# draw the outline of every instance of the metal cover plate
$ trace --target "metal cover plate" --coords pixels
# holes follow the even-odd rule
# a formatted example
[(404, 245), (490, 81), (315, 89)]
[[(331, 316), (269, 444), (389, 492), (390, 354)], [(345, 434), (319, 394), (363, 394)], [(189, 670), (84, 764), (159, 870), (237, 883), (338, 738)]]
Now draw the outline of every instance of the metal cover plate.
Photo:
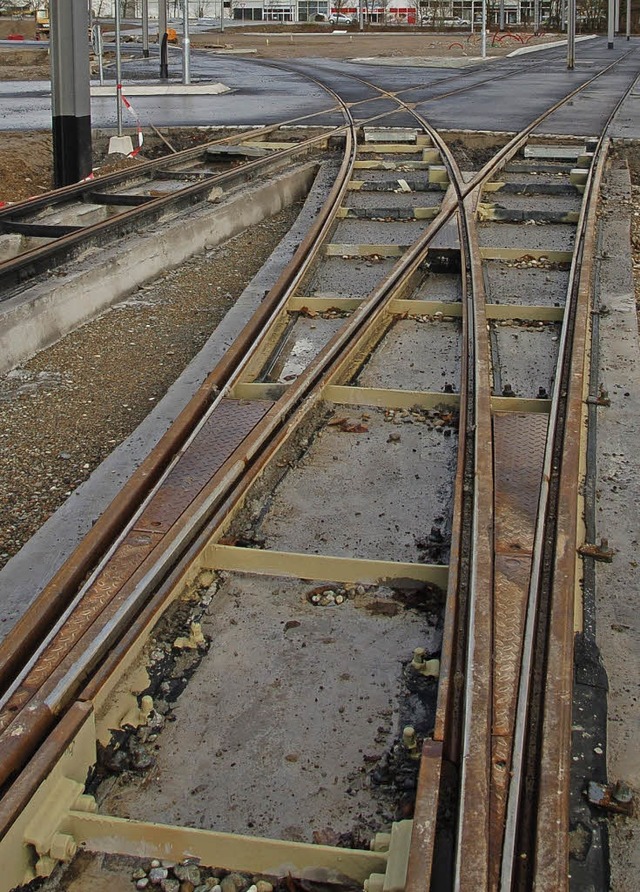
[(536, 413), (496, 413), (493, 418), (494, 445), (495, 505), (495, 552), (530, 553), (532, 549), (548, 424), (548, 416)]
[(136, 523), (136, 529), (166, 533), (194, 500), (219, 469), (272, 407), (273, 401), (254, 401), (225, 399), (219, 403), (196, 436), (171, 470)]

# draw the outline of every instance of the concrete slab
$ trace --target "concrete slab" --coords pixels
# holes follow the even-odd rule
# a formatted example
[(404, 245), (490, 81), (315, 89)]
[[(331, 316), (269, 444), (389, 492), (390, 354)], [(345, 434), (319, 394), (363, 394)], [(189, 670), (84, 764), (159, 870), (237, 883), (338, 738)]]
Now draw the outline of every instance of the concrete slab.
[(442, 392), (446, 383), (452, 385), (455, 391), (459, 391), (460, 383), (461, 339), (461, 326), (459, 321), (453, 322), (432, 320), (423, 322), (407, 319), (395, 323), (385, 336), (381, 343), (388, 352), (383, 361), (377, 351), (364, 369), (357, 382), (360, 386)]
[[(368, 559), (418, 562), (422, 554), (415, 541), (427, 535), (438, 517), (450, 520), (457, 442), (454, 431), (445, 437), (445, 429), (411, 417), (394, 424), (382, 410), (364, 406), (336, 407), (337, 417), (364, 418), (363, 425), (368, 429), (361, 433), (345, 433), (334, 427), (326, 427), (315, 438), (305, 457), (283, 480), (268, 514), (256, 527), (256, 536), (265, 540), (265, 547), (272, 550), (307, 551), (311, 553)], [(391, 433), (400, 433), (399, 441), (388, 441)]]
[(375, 615), (372, 595), (331, 607), (314, 607), (305, 597), (313, 585), (287, 579), (230, 574), (213, 597), (202, 626), (212, 644), (174, 710), (175, 721), (167, 725), (158, 740), (157, 765), (141, 783), (123, 777), (100, 808), (121, 816), (251, 835), (310, 842), (314, 831), (357, 832), (369, 838), (374, 830), (386, 829), (393, 818), (393, 805), (370, 781), (370, 772), (400, 729), (403, 654), (409, 662), (414, 647), (438, 648), (439, 637), (425, 614), (401, 608), (395, 616)]
[[(608, 313), (600, 317), (599, 381), (610, 391), (611, 407), (597, 410), (597, 443), (596, 538), (608, 537), (615, 554), (612, 564), (596, 563), (596, 638), (609, 681), (607, 743), (608, 777), (610, 781), (624, 780), (638, 792), (640, 788), (640, 760), (638, 746), (640, 735), (640, 698), (637, 693), (640, 673), (640, 568), (638, 558), (638, 543), (640, 527), (640, 454), (637, 447), (640, 436), (640, 348), (629, 245), (630, 190), (627, 172), (618, 170), (609, 175), (608, 195), (602, 219), (598, 305), (607, 307)], [(640, 820), (617, 818), (609, 826), (612, 871), (611, 886), (617, 892), (634, 892), (640, 872)]]
[[(123, 92), (127, 97), (154, 96), (198, 96), (217, 95), (228, 92), (231, 88), (221, 83), (192, 84), (188, 85), (176, 83), (162, 84), (150, 84), (128, 83), (123, 85)], [(92, 85), (89, 92), (92, 97), (98, 97), (115, 96), (116, 90), (115, 80), (112, 84)]]
[(500, 396), (505, 384), (510, 384), (514, 393), (521, 398), (537, 398), (539, 387), (544, 387), (548, 394), (551, 394), (558, 353), (560, 326), (555, 324), (542, 324), (538, 326), (519, 326), (504, 322), (492, 324), (493, 342), (494, 394)]

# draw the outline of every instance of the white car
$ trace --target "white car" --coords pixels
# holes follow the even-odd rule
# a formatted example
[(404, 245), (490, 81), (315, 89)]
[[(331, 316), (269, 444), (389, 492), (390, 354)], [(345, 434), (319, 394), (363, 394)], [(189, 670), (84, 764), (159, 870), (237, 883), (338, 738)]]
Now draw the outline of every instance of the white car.
[(340, 13), (333, 13), (328, 16), (328, 21), (333, 24), (351, 24), (356, 20), (351, 16)]

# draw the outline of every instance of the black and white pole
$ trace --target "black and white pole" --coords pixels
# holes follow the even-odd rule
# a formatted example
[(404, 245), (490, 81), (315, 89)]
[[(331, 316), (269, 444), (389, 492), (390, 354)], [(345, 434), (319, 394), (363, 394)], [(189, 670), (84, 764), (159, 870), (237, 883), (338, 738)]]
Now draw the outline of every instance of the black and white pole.
[(167, 0), (159, 0), (158, 11), (158, 38), (160, 49), (160, 79), (166, 79), (169, 77), (168, 62), (168, 45), (167, 22)]
[(74, 0), (52, 0), (50, 9), (51, 27), (52, 133), (53, 142), (54, 184), (57, 188), (80, 181), (91, 174), (92, 162), (90, 98), (89, 43), (87, 36), (89, 25), (88, 5)]

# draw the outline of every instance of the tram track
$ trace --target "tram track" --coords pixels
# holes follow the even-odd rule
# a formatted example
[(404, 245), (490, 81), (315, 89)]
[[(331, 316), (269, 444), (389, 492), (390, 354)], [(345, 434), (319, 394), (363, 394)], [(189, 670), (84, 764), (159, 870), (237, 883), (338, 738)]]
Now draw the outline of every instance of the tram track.
[[(238, 450), (225, 457), (198, 498), (206, 509), (200, 520), (183, 517), (184, 507), (176, 515), (180, 548), (168, 562), (153, 601), (134, 603), (135, 587), (157, 574), (152, 562), (155, 550), (166, 552), (167, 542), (154, 537), (154, 495), (146, 501), (134, 521), (133, 536), (146, 535), (149, 540), (138, 568), (130, 578), (134, 586), (129, 600), (120, 596), (120, 616), (114, 610), (98, 634), (91, 617), (87, 629), (93, 644), (79, 659), (69, 650), (47, 681), (48, 693), (30, 685), (28, 673), (18, 683), (10, 681), (24, 656), (16, 650), (5, 660), (7, 692), (4, 702), (5, 732), (0, 738), (6, 779), (23, 767), (26, 747), (22, 729), (23, 719), (31, 723), (35, 734), (29, 747), (32, 751), (45, 740), (44, 727), (52, 727), (69, 706), (82, 724), (87, 717), (86, 704), (107, 699), (113, 690), (112, 672), (131, 646), (139, 653), (140, 644), (134, 645), (135, 633), (147, 629), (193, 571), (186, 568), (207, 540), (205, 567), (220, 568), (231, 574), (248, 567), (259, 574), (272, 574), (287, 564), (285, 551), (276, 549), (271, 559), (264, 547), (240, 547), (220, 543), (221, 530), (234, 537), (231, 503), (240, 495), (246, 500), (267, 463), (292, 435), (295, 423), (320, 407), (330, 392), (341, 411), (367, 396), (366, 388), (359, 392), (364, 359), (382, 344), (394, 325), (407, 318), (413, 326), (434, 332), (445, 324), (461, 325), (459, 337), (466, 347), (461, 356), (458, 391), (451, 400), (446, 391), (402, 394), (402, 387), (386, 388), (388, 393), (368, 394), (373, 401), (365, 414), (375, 416), (377, 408), (385, 406), (390, 418), (408, 410), (417, 412), (425, 425), (460, 410), (459, 438), (471, 448), (458, 452), (455, 487), (451, 489), (451, 554), (448, 564), (398, 561), (398, 570), (356, 560), (350, 568), (327, 555), (312, 573), (313, 561), (300, 555), (291, 557), (292, 567), (286, 574), (320, 581), (333, 578), (342, 586), (360, 584), (367, 591), (396, 576), (415, 573), (414, 581), (448, 591), (448, 611), (441, 660), (442, 671), (434, 735), (424, 735), (423, 764), (434, 772), (428, 777), (420, 776), (407, 883), (410, 889), (425, 881), (437, 843), (435, 831), (426, 839), (424, 831), (432, 816), (424, 803), (437, 804), (442, 757), (458, 764), (472, 781), (471, 786), (462, 785), (462, 802), (467, 795), (471, 805), (461, 808), (461, 822), (457, 831), (459, 888), (478, 888), (477, 866), (486, 877), (480, 888), (495, 887), (495, 855), (477, 848), (474, 861), (466, 842), (467, 826), (477, 834), (478, 808), (492, 801), (488, 785), (484, 789), (488, 798), (479, 800), (469, 756), (483, 761), (487, 746), (491, 747), (491, 679), (473, 671), (477, 663), (491, 664), (492, 650), (477, 657), (481, 644), (493, 639), (492, 608), (484, 614), (477, 599), (484, 586), (493, 587), (493, 533), (487, 521), (492, 516), (494, 454), (492, 408), (507, 409), (491, 391), (491, 352), (481, 262), (491, 258), (478, 240), (474, 219), (482, 188), (515, 153), (537, 125), (537, 121), (512, 141), (497, 160), (464, 184), (454, 160), (439, 136), (428, 127), (426, 133), (440, 155), (452, 186), (443, 195), (443, 203), (433, 211), (433, 220), (407, 253), (396, 236), (388, 245), (372, 244), (361, 254), (391, 267), (390, 274), (364, 295), (343, 298), (316, 288), (316, 295), (295, 293), (312, 262), (311, 246), (304, 246), (308, 264), (286, 274), (288, 288), (262, 313), (261, 325), (268, 320), (272, 336), (248, 359), (238, 353), (228, 359), (202, 389), (198, 411), (199, 422), (188, 438), (192, 447), (210, 423), (202, 412), (210, 401), (209, 418), (213, 423), (209, 437), (216, 429), (215, 413), (246, 402), (248, 430), (243, 431)], [(292, 373), (293, 383), (286, 381), (287, 362), (268, 360), (275, 340), (280, 354), (288, 342), (290, 352), (297, 338), (285, 320), (286, 314), (297, 314), (297, 323), (333, 317), (347, 313), (347, 322), (330, 334), (305, 370)], [(445, 276), (459, 275), (458, 302), (426, 300), (413, 293), (429, 280), (433, 267), (436, 283), (439, 269)], [(347, 194), (347, 174), (354, 175), (355, 126), (352, 120), (342, 181), (333, 194), (335, 210), (349, 194), (358, 195), (363, 186)], [(33, 784), (21, 779), (8, 786), (4, 804), (2, 833), (6, 837), (16, 820), (10, 803), (15, 794), (24, 805), (26, 788), (33, 793)], [(432, 243), (458, 211), (458, 245), (439, 248)], [(392, 144), (372, 145), (384, 171), (398, 171)], [(326, 258), (345, 260), (350, 256), (349, 242), (327, 242), (321, 250)], [(72, 560), (66, 581), (77, 584), (89, 567)], [(110, 565), (100, 565), (85, 587), (106, 591), (99, 574)], [(535, 256), (549, 260), (548, 248), (521, 249), (520, 256)], [(120, 642), (114, 637), (118, 623), (133, 625)], [(373, 334), (366, 334), (364, 346), (359, 344), (355, 335), (373, 322)], [(424, 156), (431, 148), (424, 139), (416, 142), (415, 154)], [(468, 493), (472, 476), (480, 479), (485, 490)], [(345, 433), (357, 433), (364, 424), (347, 420)], [(511, 310), (516, 313), (489, 317), (527, 319), (525, 310)], [(483, 689), (457, 687), (459, 675)], [(181, 475), (179, 459), (165, 479), (171, 493), (171, 472)], [(472, 717), (474, 737), (483, 736), (477, 751), (469, 736)], [(11, 711), (12, 705), (27, 710), (18, 721)], [(167, 450), (165, 464), (175, 453), (177, 438)], [(557, 174), (569, 178), (567, 165), (559, 164)], [(473, 718), (479, 700), (484, 723)], [(414, 655), (414, 671), (420, 675), (421, 659)], [(38, 849), (45, 868), (51, 855)], [(564, 225), (551, 217), (540, 225)], [(551, 263), (567, 263), (564, 251)], [(328, 216), (323, 228), (325, 236), (333, 224)], [(98, 671), (85, 689), (89, 669)], [(487, 811), (479, 823), (488, 828), (490, 823)], [(407, 737), (406, 748), (410, 752), (418, 746)], [(336, 574), (341, 566), (343, 578), (329, 576), (330, 567)], [(105, 527), (101, 534), (107, 543), (110, 532)], [(316, 383), (322, 382), (324, 390), (313, 391)], [(466, 637), (469, 626), (477, 637)], [(167, 531), (162, 518), (157, 529)], [(119, 541), (126, 547), (127, 532)], [(162, 499), (162, 483), (156, 493)], [(34, 707), (33, 694), (41, 705)], [(470, 538), (475, 545), (469, 554)], [(534, 412), (529, 404), (524, 412)]]

